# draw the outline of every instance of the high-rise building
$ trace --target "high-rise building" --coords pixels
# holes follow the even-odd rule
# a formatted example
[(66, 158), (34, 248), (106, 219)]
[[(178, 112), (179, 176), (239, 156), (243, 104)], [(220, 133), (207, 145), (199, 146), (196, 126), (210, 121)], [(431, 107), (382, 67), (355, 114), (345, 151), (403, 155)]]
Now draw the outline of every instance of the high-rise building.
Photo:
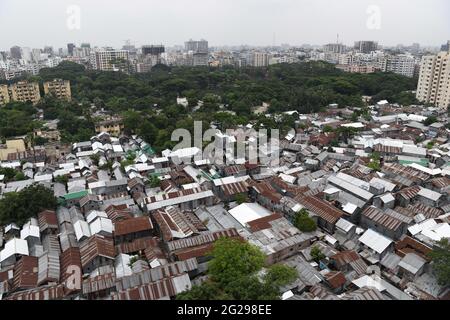
[(7, 104), (10, 100), (8, 89), (7, 85), (0, 85), (0, 105), (2, 105)]
[(195, 66), (204, 66), (208, 65), (209, 53), (208, 45), (208, 41), (204, 40), (196, 41), (192, 40), (185, 42), (185, 51), (186, 51), (190, 54), (192, 54), (192, 64)]
[(338, 53), (340, 54), (345, 52), (345, 45), (338, 43), (332, 43), (324, 45), (323, 49), (325, 53), (326, 52)]
[(17, 83), (11, 84), (9, 87), (9, 91), (10, 97), (12, 101), (17, 101), (24, 102), (31, 101), (34, 105), (39, 101), (41, 97), (40, 98), (39, 83), (35, 82), (30, 83), (26, 81), (22, 81)]
[(11, 57), (14, 59), (18, 60), (22, 58), (21, 52), (21, 48), (17, 46), (13, 46), (10, 50)]
[(367, 54), (372, 52), (378, 50), (378, 42), (370, 41), (357, 41), (356, 43), (355, 41), (354, 49), (360, 52), (365, 53)]
[(44, 82), (44, 91), (45, 95), (50, 94), (54, 96), (59, 99), (70, 101), (71, 99), (71, 94), (70, 81), (66, 80), (59, 79), (55, 79), (52, 81)]
[(422, 57), (418, 85), (416, 93), (416, 98), (420, 101), (426, 103), (431, 103), (441, 108), (447, 108), (450, 104), (450, 50), (441, 52), (436, 55), (431, 55)]
[(73, 56), (74, 50), (74, 49), (76, 46), (76, 45), (72, 43), (68, 43), (70, 44), (67, 44), (68, 54), (69, 56)]
[(51, 46), (45, 46), (43, 50), (44, 53), (51, 55), (53, 55), (54, 51), (53, 53), (53, 47)]
[(415, 60), (413, 56), (404, 54), (400, 54), (398, 55), (391, 55), (385, 56), (382, 60), (382, 64), (380, 69), (385, 72), (391, 72), (409, 77), (414, 77)]
[(264, 52), (253, 52), (253, 53), (251, 57), (251, 65), (255, 67), (265, 67), (269, 65), (269, 54), (268, 54)]
[(204, 40), (203, 39), (199, 41), (195, 41), (191, 39), (190, 41), (185, 42), (185, 50), (189, 52), (190, 51), (192, 51), (194, 53), (208, 53), (208, 41)]
[(90, 56), (90, 62), (93, 69), (105, 71), (121, 71), (128, 72), (129, 58), (129, 52), (125, 50), (118, 50), (106, 49), (104, 50), (100, 50), (92, 52)]
[(165, 52), (165, 47), (162, 45), (146, 45), (142, 46), (142, 54), (145, 55), (160, 55)]
[(441, 47), (441, 51), (449, 51), (450, 49), (450, 40), (448, 40), (447, 43), (442, 45)]

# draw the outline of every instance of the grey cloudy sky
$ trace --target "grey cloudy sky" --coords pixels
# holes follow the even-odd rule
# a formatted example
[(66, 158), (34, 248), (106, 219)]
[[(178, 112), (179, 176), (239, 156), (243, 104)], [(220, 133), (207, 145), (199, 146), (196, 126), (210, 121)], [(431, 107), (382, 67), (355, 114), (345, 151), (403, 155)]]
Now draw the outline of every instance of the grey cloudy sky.
[[(446, 0), (157, 0), (0, 0), (0, 49), (8, 49), (14, 45), (34, 47), (41, 47), (48, 45), (63, 47), (69, 42), (77, 43), (88, 42), (94, 45), (121, 47), (126, 39), (130, 39), (135, 45), (162, 43), (169, 46), (182, 43), (191, 38), (206, 38), (211, 46), (248, 44), (253, 45), (271, 45), (275, 39), (275, 44), (288, 43), (294, 45), (305, 44), (322, 44), (335, 41), (338, 32), (343, 43), (350, 44), (357, 40), (375, 40), (384, 45), (409, 44), (416, 42), (429, 46), (437, 46), (446, 42), (450, 37), (450, 1)], [(71, 16), (66, 11), (72, 4), (80, 8), (80, 28), (68, 28), (67, 21)]]

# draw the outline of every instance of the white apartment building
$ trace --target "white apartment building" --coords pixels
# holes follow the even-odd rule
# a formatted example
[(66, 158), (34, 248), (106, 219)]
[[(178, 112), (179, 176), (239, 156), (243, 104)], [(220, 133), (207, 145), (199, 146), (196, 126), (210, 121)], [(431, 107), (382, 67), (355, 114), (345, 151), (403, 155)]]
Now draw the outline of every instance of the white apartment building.
[(90, 62), (93, 69), (105, 71), (119, 71), (123, 67), (123, 63), (129, 61), (129, 52), (126, 50), (101, 50), (90, 53)]
[(424, 56), (421, 62), (419, 78), (416, 94), (416, 98), (420, 101), (426, 103), (431, 103), (443, 109), (447, 108), (450, 104), (450, 50), (446, 52), (441, 52), (436, 55)]
[(265, 67), (269, 65), (269, 54), (262, 52), (253, 52), (252, 57), (252, 66), (257, 67)]
[(381, 70), (385, 72), (391, 72), (405, 76), (410, 77), (414, 77), (415, 60), (413, 56), (404, 54), (400, 54), (398, 55), (391, 55), (385, 56), (382, 60), (381, 58), (382, 63)]

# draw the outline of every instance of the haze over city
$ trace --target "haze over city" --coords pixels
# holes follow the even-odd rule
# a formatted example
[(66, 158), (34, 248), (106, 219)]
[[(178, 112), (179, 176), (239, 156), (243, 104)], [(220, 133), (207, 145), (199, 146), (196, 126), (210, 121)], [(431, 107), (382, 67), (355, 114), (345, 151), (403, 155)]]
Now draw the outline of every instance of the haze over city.
[[(77, 43), (88, 42), (98, 46), (106, 46), (120, 47), (127, 38), (139, 45), (150, 43), (162, 43), (168, 46), (183, 44), (187, 38), (204, 38), (209, 40), (211, 46), (230, 45), (267, 45), (288, 43), (292, 45), (311, 44), (322, 44), (336, 41), (337, 33), (344, 44), (350, 44), (354, 41), (364, 39), (377, 41), (386, 46), (401, 44), (419, 43), (425, 46), (439, 46), (443, 39), (449, 38), (450, 22), (448, 18), (450, 3), (445, 0), (422, 1), (418, 0), (345, 0), (341, 1), (323, 0), (233, 0), (226, 1), (210, 0), (199, 0), (187, 2), (183, 0), (151, 1), (132, 0), (125, 2), (116, 0), (102, 1), (74, 0), (47, 0), (39, 1), (17, 0), (0, 0), (0, 30), (11, 30), (13, 25), (14, 32), (3, 32), (0, 44), (0, 49), (8, 49), (14, 45), (34, 47), (41, 47), (48, 45), (63, 47), (69, 42)], [(74, 6), (80, 9), (79, 28), (68, 28), (67, 21), (71, 13), (66, 10)], [(374, 16), (378, 24), (369, 29), (367, 20)]]

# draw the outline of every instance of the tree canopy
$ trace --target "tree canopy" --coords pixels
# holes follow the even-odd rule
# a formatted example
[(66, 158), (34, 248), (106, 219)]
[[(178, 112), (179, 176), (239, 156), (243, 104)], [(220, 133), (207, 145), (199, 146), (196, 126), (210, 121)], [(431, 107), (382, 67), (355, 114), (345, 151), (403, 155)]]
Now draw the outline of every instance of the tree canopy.
[(431, 257), (432, 261), (433, 269), (436, 273), (439, 284), (443, 286), (447, 286), (450, 285), (450, 244), (448, 239), (444, 238), (436, 244), (434, 249), (430, 252), (429, 256)]
[(0, 199), (0, 225), (4, 225), (13, 222), (20, 226), (26, 222), (30, 217), (36, 217), (38, 213), (46, 209), (55, 210), (57, 205), (57, 201), (53, 193), (53, 191), (40, 184), (34, 184), (29, 186), (18, 192), (14, 192), (6, 193), (2, 199)]
[[(192, 130), (193, 121), (200, 120), (208, 124), (215, 121), (220, 129), (226, 129), (237, 124), (244, 124), (250, 119), (260, 121), (269, 128), (287, 127), (294, 122), (286, 117), (280, 122), (253, 114), (254, 107), (261, 106), (263, 102), (270, 103), (269, 112), (274, 113), (295, 110), (301, 113), (317, 112), (324, 109), (331, 103), (338, 103), (340, 107), (350, 106), (364, 107), (362, 96), (373, 96), (375, 101), (386, 99), (391, 102), (406, 103), (415, 102), (410, 91), (416, 88), (417, 80), (390, 73), (356, 74), (346, 73), (325, 62), (308, 62), (272, 65), (266, 68), (236, 68), (228, 66), (219, 68), (199, 67), (179, 67), (157, 66), (148, 73), (130, 74), (89, 70), (77, 64), (66, 61), (56, 67), (42, 69), (35, 80), (46, 81), (56, 78), (71, 80), (72, 102), (60, 101), (46, 95), (36, 107), (43, 109), (45, 119), (60, 119), (59, 128), (62, 132), (63, 141), (70, 142), (85, 140), (94, 134), (95, 119), (90, 119), (91, 103), (98, 109), (124, 116), (126, 133), (140, 134), (157, 152), (175, 145), (170, 139), (171, 132), (178, 127)], [(27, 108), (10, 106), (0, 112), (0, 135), (5, 137), (23, 134), (30, 131), (35, 111), (31, 104)], [(176, 105), (176, 97), (187, 97), (188, 107)], [(201, 107), (199, 101), (204, 102)]]
[(264, 266), (265, 256), (258, 248), (246, 242), (227, 238), (221, 238), (215, 244), (211, 254), (213, 258), (208, 265), (208, 271), (209, 279), (200, 285), (193, 286), (191, 290), (182, 293), (177, 296), (177, 300), (272, 300), (279, 299), (280, 293), (279, 288), (295, 280), (297, 274), (296, 270), (284, 265), (274, 265), (261, 272)]
[(317, 229), (317, 225), (315, 221), (310, 217), (307, 211), (308, 210), (302, 209), (297, 213), (295, 214), (293, 223), (300, 231), (307, 232), (311, 232), (316, 230)]

